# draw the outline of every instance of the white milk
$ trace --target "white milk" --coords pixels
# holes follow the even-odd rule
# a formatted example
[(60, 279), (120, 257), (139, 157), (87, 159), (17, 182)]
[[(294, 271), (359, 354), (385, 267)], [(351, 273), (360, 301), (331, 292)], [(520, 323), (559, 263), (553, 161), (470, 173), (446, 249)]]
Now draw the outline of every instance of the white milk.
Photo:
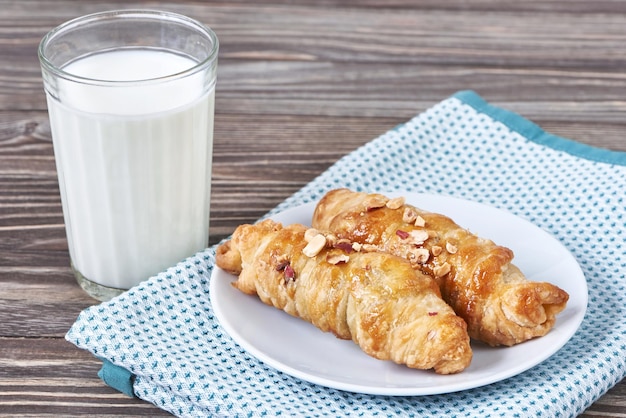
[[(203, 94), (203, 73), (168, 83), (128, 86), (95, 86), (61, 81), (58, 90), (61, 102), (48, 96), (48, 105), (70, 254), (74, 268), (89, 280), (105, 286), (126, 289), (205, 248), (208, 241), (214, 95), (214, 86), (207, 94)], [(189, 69), (195, 62), (179, 55), (151, 50), (124, 50), (93, 55), (70, 64), (63, 71), (88, 78), (108, 80), (138, 80), (160, 77)]]

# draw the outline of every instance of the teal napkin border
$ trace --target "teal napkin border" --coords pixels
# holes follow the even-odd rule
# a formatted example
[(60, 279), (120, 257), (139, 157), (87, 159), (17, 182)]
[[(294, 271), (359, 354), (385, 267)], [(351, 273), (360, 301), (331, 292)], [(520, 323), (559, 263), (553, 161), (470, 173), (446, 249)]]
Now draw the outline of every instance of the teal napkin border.
[(475, 92), (470, 90), (464, 90), (456, 93), (452, 96), (472, 107), (477, 111), (485, 114), (507, 126), (510, 129), (518, 133), (533, 142), (589, 160), (622, 166), (626, 166), (626, 152), (614, 151), (585, 144), (545, 132), (541, 127), (518, 114), (493, 105), (487, 102)]
[(134, 393), (133, 387), (135, 375), (126, 369), (120, 366), (118, 366), (105, 359), (101, 359), (103, 363), (101, 368), (98, 372), (98, 377), (102, 380), (109, 386), (130, 397), (136, 397)]

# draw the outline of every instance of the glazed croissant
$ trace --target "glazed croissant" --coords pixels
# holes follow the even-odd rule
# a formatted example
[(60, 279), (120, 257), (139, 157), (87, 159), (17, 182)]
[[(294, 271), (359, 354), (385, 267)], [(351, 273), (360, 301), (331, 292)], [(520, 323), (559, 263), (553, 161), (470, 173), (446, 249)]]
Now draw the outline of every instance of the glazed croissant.
[(317, 205), (311, 222), (314, 228), (330, 231), (339, 238), (359, 243), (372, 250), (384, 251), (406, 258), (414, 268), (431, 276), (437, 281), (443, 298), (467, 324), (470, 337), (493, 346), (503, 345), (510, 346), (548, 333), (555, 323), (555, 316), (564, 309), (569, 297), (565, 291), (549, 283), (528, 281), (517, 267), (511, 264), (513, 253), (510, 249), (497, 245), (490, 240), (481, 238), (460, 227), (446, 216), (425, 211), (406, 204), (403, 198), (389, 199), (383, 195), (353, 192), (347, 189), (337, 189), (326, 194)]
[(330, 332), (342, 339), (352, 339), (365, 353), (378, 359), (389, 360), (418, 369), (434, 369), (436, 373), (445, 374), (460, 372), (468, 366), (472, 357), (470, 343), (465, 324), (441, 298), (437, 285), (431, 278), (414, 270), (406, 260), (390, 254), (355, 252), (340, 247), (332, 247), (322, 234), (304, 238), (309, 228), (298, 224), (285, 227), (269, 219), (255, 225), (241, 225), (235, 231), (231, 240), (218, 247), (216, 255), (217, 266), (239, 277), (233, 285), (244, 293), (256, 295), (265, 303), (311, 323), (323, 331)]

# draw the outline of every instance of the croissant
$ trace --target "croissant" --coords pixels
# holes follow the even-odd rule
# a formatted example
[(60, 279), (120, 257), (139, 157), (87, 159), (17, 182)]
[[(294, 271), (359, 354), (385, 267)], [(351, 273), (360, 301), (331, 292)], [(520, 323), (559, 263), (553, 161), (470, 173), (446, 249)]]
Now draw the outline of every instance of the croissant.
[(340, 339), (351, 339), (367, 354), (377, 359), (388, 360), (417, 369), (434, 369), (437, 374), (459, 373), (471, 363), (472, 353), (465, 323), (440, 297), (439, 289), (432, 278), (415, 271), (407, 261), (391, 254), (379, 253), (351, 252), (339, 247), (332, 247), (322, 234), (316, 234), (313, 238), (306, 236), (308, 228), (299, 224), (285, 226), (269, 219), (254, 225), (241, 225), (235, 231), (231, 239), (218, 247), (216, 253), (216, 266), (238, 276), (233, 285), (244, 293), (258, 296), (263, 302), (309, 322), (321, 330), (332, 333)]
[(318, 203), (313, 214), (312, 227), (333, 232), (338, 238), (356, 242), (371, 250), (384, 251), (406, 258), (415, 269), (431, 276), (437, 281), (443, 298), (467, 324), (470, 337), (493, 346), (510, 346), (548, 333), (555, 323), (556, 315), (565, 308), (569, 295), (558, 287), (549, 283), (528, 281), (519, 269), (511, 263), (514, 255), (510, 249), (496, 245), (493, 241), (481, 238), (462, 228), (444, 215), (428, 212), (406, 204), (403, 198), (390, 199), (380, 194), (370, 194), (354, 192), (344, 188), (328, 192)]

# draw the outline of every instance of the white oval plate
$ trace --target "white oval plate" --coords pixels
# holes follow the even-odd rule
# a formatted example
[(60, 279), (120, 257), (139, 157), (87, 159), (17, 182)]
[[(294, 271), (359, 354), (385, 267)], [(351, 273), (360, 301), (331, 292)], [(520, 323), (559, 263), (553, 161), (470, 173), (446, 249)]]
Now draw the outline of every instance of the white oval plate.
[[(568, 292), (570, 296), (566, 309), (558, 315), (555, 327), (545, 336), (512, 347), (494, 348), (472, 341), (473, 359), (470, 367), (455, 375), (438, 375), (431, 371), (414, 370), (388, 361), (377, 360), (363, 353), (354, 342), (338, 339), (329, 333), (324, 333), (308, 323), (262, 303), (258, 298), (241, 293), (230, 284), (236, 278), (215, 266), (211, 279), (210, 295), (215, 314), (221, 324), (234, 340), (249, 353), (266, 364), (292, 376), (327, 387), (366, 394), (404, 396), (441, 394), (479, 387), (514, 376), (540, 363), (562, 348), (578, 329), (586, 312), (588, 296), (586, 280), (576, 260), (562, 244), (549, 234), (531, 223), (510, 213), (475, 202), (444, 196), (409, 193), (389, 193), (390, 197), (404, 195), (409, 203), (422, 209), (447, 215), (460, 225), (480, 236), (512, 249), (515, 254), (514, 262), (525, 274), (529, 280), (551, 282)], [(293, 223), (309, 224), (316, 203), (312, 203), (290, 209), (271, 217), (287, 225)]]

